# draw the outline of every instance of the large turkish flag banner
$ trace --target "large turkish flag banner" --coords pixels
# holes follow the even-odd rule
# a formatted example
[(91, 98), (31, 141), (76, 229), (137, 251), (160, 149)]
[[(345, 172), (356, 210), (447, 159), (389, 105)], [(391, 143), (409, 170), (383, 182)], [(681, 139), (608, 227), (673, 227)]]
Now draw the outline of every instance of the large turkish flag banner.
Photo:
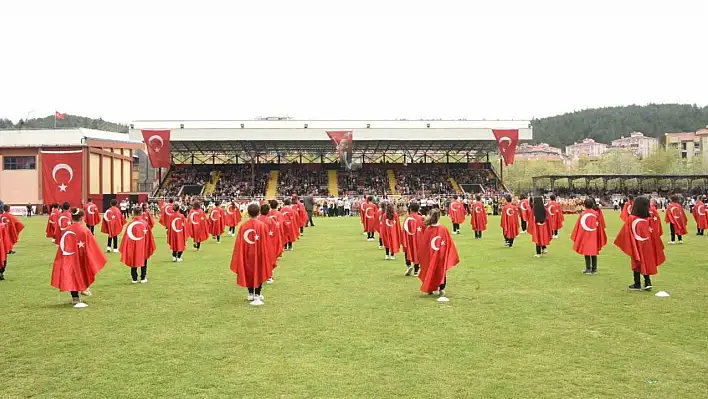
[(503, 130), (497, 129), (493, 129), (493, 133), (498, 144), (499, 152), (503, 159), (506, 166), (514, 163), (515, 153), (519, 139), (519, 129), (507, 129)]
[(42, 173), (43, 201), (45, 204), (69, 202), (72, 207), (80, 207), (82, 203), (83, 165), (82, 161), (83, 155), (81, 150), (76, 151), (41, 151)]
[(154, 168), (169, 168), (171, 164), (171, 157), (170, 130), (141, 130), (147, 150), (151, 165)]

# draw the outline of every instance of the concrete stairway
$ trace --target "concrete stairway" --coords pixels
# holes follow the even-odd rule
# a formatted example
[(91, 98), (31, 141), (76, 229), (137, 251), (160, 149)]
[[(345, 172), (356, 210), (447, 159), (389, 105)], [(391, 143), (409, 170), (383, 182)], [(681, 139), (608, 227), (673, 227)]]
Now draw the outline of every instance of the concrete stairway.
[(279, 177), (279, 170), (271, 170), (269, 179), (267, 184), (266, 191), (266, 199), (275, 199), (277, 195), (277, 189)]
[(336, 170), (328, 170), (328, 188), (330, 195), (334, 196), (338, 196), (339, 194), (338, 179), (338, 171)]
[(397, 181), (394, 171), (390, 169), (387, 172), (389, 183), (390, 194), (398, 194), (397, 189), (396, 191)]

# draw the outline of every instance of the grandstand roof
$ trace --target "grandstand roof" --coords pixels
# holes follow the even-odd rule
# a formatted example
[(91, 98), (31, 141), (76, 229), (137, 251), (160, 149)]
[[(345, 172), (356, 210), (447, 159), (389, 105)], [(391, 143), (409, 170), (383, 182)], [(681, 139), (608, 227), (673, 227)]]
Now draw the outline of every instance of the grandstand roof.
[(691, 180), (708, 179), (708, 175), (660, 175), (638, 174), (582, 174), (578, 175), (546, 175), (533, 177), (532, 180), (535, 182), (542, 179), (548, 179), (552, 180), (567, 179), (573, 180), (578, 179), (588, 179), (592, 180), (597, 179), (621, 179), (625, 180), (636, 179), (654, 179), (663, 180), (667, 179), (674, 180), (681, 180), (686, 179)]
[(108, 142), (119, 143), (124, 146), (143, 146), (142, 140), (136, 141), (130, 140), (129, 134), (112, 132), (82, 128), (70, 128), (68, 129), (26, 129), (0, 130), (0, 147), (66, 147), (92, 145), (92, 142), (100, 142), (104, 144)]
[(445, 151), (463, 153), (496, 150), (496, 143), (492, 129), (519, 129), (519, 140), (532, 140), (532, 131), (529, 121), (510, 120), (506, 121), (434, 120), (236, 120), (205, 121), (201, 120), (158, 120), (154, 121), (135, 121), (131, 124), (130, 137), (134, 140), (142, 140), (141, 129), (171, 129), (171, 148), (173, 153), (198, 153), (281, 152), (296, 151), (325, 153), (337, 151), (326, 132), (336, 130), (353, 130), (354, 152), (428, 151)]

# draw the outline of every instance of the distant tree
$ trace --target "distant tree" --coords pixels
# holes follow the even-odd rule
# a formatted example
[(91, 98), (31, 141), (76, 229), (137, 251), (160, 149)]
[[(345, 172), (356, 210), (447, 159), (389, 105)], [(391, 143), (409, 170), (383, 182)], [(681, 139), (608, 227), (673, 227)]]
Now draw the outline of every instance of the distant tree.
[[(114, 132), (127, 133), (129, 129), (127, 125), (103, 121), (102, 118), (96, 119), (88, 118), (69, 114), (65, 114), (64, 119), (56, 121), (56, 128), (88, 128)], [(4, 119), (0, 119), (0, 129), (18, 129), (21, 125), (23, 130), (38, 129), (50, 129), (54, 128), (54, 114), (46, 117), (29, 119), (25, 121), (21, 120), (14, 124), (10, 120)]]

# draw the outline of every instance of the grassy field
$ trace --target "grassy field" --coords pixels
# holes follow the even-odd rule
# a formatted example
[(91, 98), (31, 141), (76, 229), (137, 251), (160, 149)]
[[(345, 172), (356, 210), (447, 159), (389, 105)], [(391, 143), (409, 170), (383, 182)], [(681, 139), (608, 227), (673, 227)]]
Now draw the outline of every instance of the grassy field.
[[(658, 298), (648, 292), (627, 292), (632, 277), (626, 257), (610, 244), (600, 256), (598, 276), (582, 276), (583, 258), (572, 252), (569, 237), (575, 217), (568, 218), (560, 239), (553, 242), (546, 257), (536, 260), (529, 237), (522, 235), (512, 249), (503, 248), (498, 218), (490, 218), (490, 228), (482, 241), (474, 241), (468, 225), (455, 240), (462, 262), (448, 274), (448, 304), (442, 304), (420, 293), (418, 278), (404, 276), (403, 260), (385, 261), (383, 251), (363, 238), (358, 219), (320, 219), (280, 262), (274, 285), (264, 288), (265, 307), (251, 308), (229, 269), (233, 237), (218, 245), (209, 240), (198, 254), (190, 250), (181, 264), (172, 263), (161, 226), (154, 229), (159, 248), (150, 265), (148, 285), (131, 285), (128, 268), (119, 263), (119, 254), (109, 254), (110, 264), (98, 275), (87, 310), (72, 309), (68, 293), (59, 295), (49, 284), (55, 246), (43, 238), (44, 218), (25, 220), (27, 228), (9, 261), (6, 281), (0, 283), (2, 306), (0, 365), (0, 397), (95, 398), (130, 397), (286, 398), (401, 397), (414, 398), (485, 397), (568, 398), (610, 397), (708, 398), (708, 237), (687, 236), (686, 244), (667, 247), (668, 261), (653, 280), (655, 289), (671, 292), (671, 298)], [(607, 212), (608, 234), (613, 241), (620, 224), (617, 213)], [(99, 245), (105, 245), (105, 236), (99, 234)]]

